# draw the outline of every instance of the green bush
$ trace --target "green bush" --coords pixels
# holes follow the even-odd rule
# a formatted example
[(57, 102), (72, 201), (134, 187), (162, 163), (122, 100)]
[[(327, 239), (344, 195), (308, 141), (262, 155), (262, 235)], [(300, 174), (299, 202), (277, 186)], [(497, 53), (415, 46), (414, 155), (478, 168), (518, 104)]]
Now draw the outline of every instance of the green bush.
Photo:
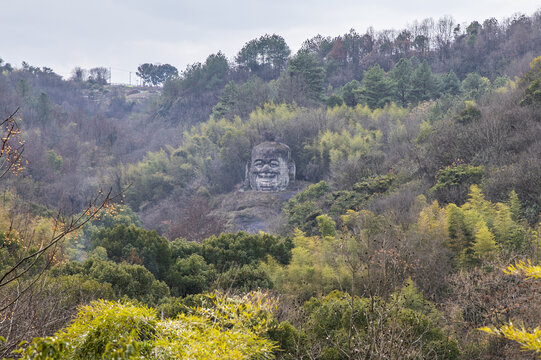
[(265, 260), (269, 254), (281, 264), (287, 264), (291, 258), (291, 250), (293, 246), (290, 239), (268, 234), (250, 234), (242, 231), (237, 233), (224, 233), (218, 236), (213, 236), (203, 241), (201, 248), (201, 254), (208, 264), (213, 264), (218, 271), (222, 272), (234, 266), (239, 266), (256, 264), (261, 260)]
[(147, 359), (151, 358), (156, 359), (271, 359), (276, 348), (273, 342), (263, 337), (273, 323), (271, 311), (273, 304), (265, 299), (265, 294), (254, 294), (241, 298), (227, 298), (223, 296), (213, 296), (213, 306), (209, 308), (190, 308), (189, 314), (181, 313), (174, 319), (159, 320), (155, 309), (128, 303), (97, 301), (81, 308), (76, 318), (69, 326), (50, 337), (34, 339), (28, 347), (19, 349), (23, 359)]
[(304, 310), (307, 316), (305, 331), (308, 343), (307, 351), (320, 346), (322, 354), (321, 359), (376, 358), (425, 359), (431, 358), (446, 359), (458, 359), (460, 354), (457, 344), (454, 340), (448, 338), (429, 316), (421, 311), (407, 308), (398, 295), (386, 301), (377, 297), (371, 298), (350, 297), (350, 294), (334, 291), (322, 298), (313, 298), (304, 304)]
[(163, 237), (158, 236), (156, 232), (147, 230), (131, 225), (127, 226), (123, 224), (115, 226), (113, 229), (104, 228), (91, 235), (91, 249), (101, 246), (106, 249), (109, 259), (118, 262), (124, 261), (142, 264), (160, 280), (164, 280), (171, 261), (171, 249), (169, 241)]
[(153, 304), (157, 303), (161, 298), (169, 295), (169, 289), (166, 284), (156, 279), (153, 274), (144, 267), (139, 265), (124, 263), (118, 264), (111, 261), (100, 259), (92, 258), (82, 262), (74, 261), (60, 265), (52, 269), (53, 275), (77, 275), (89, 279), (97, 280), (102, 284), (110, 284), (117, 298), (127, 297), (148, 303)]
[(439, 170), (436, 176), (437, 182), (430, 190), (439, 201), (443, 203), (453, 203), (462, 204), (466, 199), (470, 186), (474, 184), (480, 184), (483, 179), (485, 174), (485, 170), (483, 166), (474, 166), (467, 164), (460, 165), (452, 165)]

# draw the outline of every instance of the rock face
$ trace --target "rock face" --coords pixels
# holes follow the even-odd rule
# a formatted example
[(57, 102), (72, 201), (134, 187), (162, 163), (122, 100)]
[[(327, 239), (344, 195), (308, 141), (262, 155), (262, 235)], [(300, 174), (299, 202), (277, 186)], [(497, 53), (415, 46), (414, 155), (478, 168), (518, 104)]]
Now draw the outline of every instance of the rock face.
[(246, 174), (245, 187), (257, 191), (273, 192), (286, 190), (290, 182), (294, 182), (296, 169), (294, 161), (291, 158), (291, 152), (289, 147), (283, 143), (273, 142), (263, 142), (252, 149), (251, 159), (246, 166)]

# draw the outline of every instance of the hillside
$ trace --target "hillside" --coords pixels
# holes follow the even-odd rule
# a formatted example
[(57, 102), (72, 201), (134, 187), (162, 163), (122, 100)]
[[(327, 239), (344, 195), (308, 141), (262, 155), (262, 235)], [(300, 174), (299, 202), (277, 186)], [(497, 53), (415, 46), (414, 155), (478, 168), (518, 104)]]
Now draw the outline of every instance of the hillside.
[[(516, 15), (500, 23), (493, 18), (460, 26), (449, 17), (422, 20), (409, 29), (355, 32), (332, 38), (319, 35), (305, 41), (294, 55), (280, 35), (267, 35), (248, 41), (232, 61), (220, 52), (179, 72), (170, 64), (140, 66), (147, 86), (137, 87), (107, 84), (107, 68), (75, 69), (72, 79), (63, 79), (52, 70), (23, 63), (22, 69), (0, 62), (0, 107), (4, 114), (1, 160), (0, 235), (0, 356), (9, 357), (19, 347), (23, 359), (49, 354), (54, 358), (170, 358), (235, 358), (320, 359), (532, 359), (538, 337), (527, 353), (519, 347), (528, 341), (510, 335), (522, 325), (525, 332), (541, 324), (540, 283), (523, 278), (539, 278), (541, 191), (541, 11), (530, 16)], [(293, 161), (295, 178), (283, 192), (258, 192), (243, 185), (254, 147), (260, 144), (280, 144), (291, 153), (282, 165), (290, 177)], [(267, 169), (263, 181), (268, 185), (276, 175)]]

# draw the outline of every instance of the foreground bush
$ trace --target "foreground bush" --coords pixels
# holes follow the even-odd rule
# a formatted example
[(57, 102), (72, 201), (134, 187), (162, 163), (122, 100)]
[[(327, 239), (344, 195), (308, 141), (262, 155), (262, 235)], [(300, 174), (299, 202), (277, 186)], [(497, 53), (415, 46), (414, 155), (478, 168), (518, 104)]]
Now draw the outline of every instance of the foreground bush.
[(193, 359), (272, 359), (275, 346), (272, 342), (262, 336), (268, 329), (272, 316), (270, 312), (274, 305), (260, 293), (253, 293), (242, 298), (229, 298), (219, 295), (211, 295), (212, 306), (204, 308), (189, 308), (174, 319), (159, 320), (155, 309), (128, 303), (124, 304), (100, 300), (81, 308), (75, 320), (67, 327), (51, 337), (37, 338), (25, 349), (20, 350), (23, 359)]

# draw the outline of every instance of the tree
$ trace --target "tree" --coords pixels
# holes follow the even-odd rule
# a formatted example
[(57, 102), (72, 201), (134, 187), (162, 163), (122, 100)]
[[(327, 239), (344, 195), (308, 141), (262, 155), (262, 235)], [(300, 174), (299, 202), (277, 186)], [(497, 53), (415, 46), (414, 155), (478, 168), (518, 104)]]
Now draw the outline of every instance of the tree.
[(140, 65), (137, 70), (136, 75), (140, 77), (143, 81), (143, 84), (151, 84), (155, 65), (149, 63), (145, 63), (145, 64)]
[(43, 124), (48, 124), (51, 120), (51, 112), (53, 108), (53, 104), (49, 97), (47, 93), (41, 92), (38, 99), (36, 106), (36, 110), (39, 122)]
[(469, 73), (466, 77), (462, 82), (462, 88), (464, 93), (470, 98), (476, 100), (481, 98), (490, 88), (491, 83), (489, 79), (481, 76), (477, 73)]
[(208, 264), (213, 264), (218, 271), (223, 272), (234, 266), (251, 265), (263, 260), (270, 256), (280, 263), (285, 264), (289, 263), (291, 256), (292, 243), (290, 239), (268, 234), (249, 234), (241, 231), (237, 233), (223, 233), (218, 236), (212, 236), (201, 243), (200, 253)]
[(306, 51), (299, 51), (289, 62), (286, 74), (280, 80), (280, 85), (282, 92), (282, 99), (288, 102), (296, 101), (302, 105), (307, 100), (318, 102), (322, 100), (324, 89), (325, 69), (319, 65), (317, 60), (313, 55)]
[(218, 103), (214, 106), (212, 115), (216, 119), (226, 118), (232, 121), (237, 116), (243, 118), (247, 118), (253, 110), (269, 101), (270, 97), (270, 84), (265, 82), (260, 78), (254, 75), (248, 81), (243, 84), (237, 84), (231, 81), (225, 86), (220, 95)]
[(525, 95), (523, 99), (521, 100), (520, 104), (521, 106), (532, 105), (537, 105), (541, 104), (541, 78), (539, 78), (531, 83), (525, 90)]
[(161, 64), (156, 68), (155, 73), (155, 80), (154, 84), (162, 84), (170, 78), (179, 76), (178, 75), (178, 70), (173, 66), (169, 64)]
[(436, 324), (429, 304), (410, 281), (401, 291), (397, 292), (386, 301), (378, 297), (358, 297), (334, 290), (325, 297), (314, 297), (305, 303), (303, 307), (305, 320), (305, 338), (303, 343), (307, 358), (332, 359), (381, 359), (385, 358), (410, 359), (459, 359), (460, 353), (456, 341), (446, 336), (440, 327)]
[(173, 66), (169, 64), (163, 64), (157, 65), (146, 63), (139, 66), (137, 70), (136, 75), (142, 79), (144, 84), (151, 84), (157, 86), (164, 83), (169, 79), (174, 77), (178, 77), (178, 70)]
[(325, 214), (317, 217), (316, 219), (321, 236), (326, 237), (332, 237), (336, 235), (336, 224), (334, 220), (329, 216)]
[[(513, 209), (508, 205), (501, 203), (496, 203), (497, 213), (494, 222), (494, 233), (498, 241), (504, 248), (508, 252), (522, 250), (524, 246), (525, 230), (520, 224), (521, 218), (519, 217), (514, 219)], [(520, 203), (514, 203), (515, 211), (519, 210), (518, 213), (520, 213)], [(512, 197), (511, 200), (515, 201)]]
[(461, 204), (465, 202), (471, 185), (476, 184), (480, 184), (485, 175), (485, 169), (481, 166), (473, 166), (466, 164), (453, 164), (452, 166), (448, 166), (438, 171), (436, 175), (436, 183), (430, 190), (437, 198), (441, 203), (452, 203)]
[(395, 44), (397, 49), (406, 57), (409, 53), (411, 45), (412, 36), (411, 32), (407, 30), (402, 30), (398, 35), (395, 40)]
[(343, 47), (345, 51), (346, 58), (345, 59), (350, 66), (351, 64), (351, 71), (354, 77), (358, 76), (361, 56), (362, 37), (353, 29), (349, 29), (351, 30), (343, 36)]
[(162, 237), (158, 236), (156, 232), (147, 230), (131, 225), (127, 226), (122, 224), (110, 229), (104, 228), (92, 235), (91, 242), (91, 249), (101, 246), (107, 250), (108, 256), (112, 261), (119, 262), (125, 261), (134, 256), (141, 258), (144, 266), (160, 280), (164, 280), (171, 261), (171, 248), (168, 240)]
[(0, 123), (0, 132), (2, 136), (0, 142), (0, 179), (1, 179), (10, 172), (16, 174), (23, 170), (23, 160), (22, 156), (24, 151), (24, 144), (16, 117), (18, 109), (12, 114)]
[(216, 271), (205, 262), (204, 258), (197, 254), (192, 254), (185, 258), (178, 257), (174, 264), (172, 264), (168, 271), (167, 279), (166, 280), (172, 290), (173, 295), (178, 296), (185, 296), (189, 294), (198, 294), (207, 290), (211, 283), (216, 277)]
[(437, 25), (436, 43), (439, 51), (440, 60), (448, 60), (450, 52), (454, 23), (454, 19), (449, 16), (444, 16), (438, 20)]
[(374, 65), (364, 72), (363, 81), (363, 90), (362, 90), (364, 102), (372, 109), (382, 107), (386, 104), (390, 103), (393, 99), (393, 95), (395, 90), (393, 82), (388, 77), (384, 70), (378, 65)]
[(96, 83), (100, 85), (106, 85), (110, 76), (110, 73), (108, 69), (104, 67), (96, 67), (89, 70), (89, 74), (88, 81)]
[(413, 43), (414, 46), (418, 53), (419, 52), (423, 57), (429, 48), (429, 40), (426, 36), (422, 35), (417, 35), (414, 40)]
[(331, 37), (324, 37), (321, 35), (317, 35), (310, 39), (304, 41), (301, 47), (301, 50), (310, 52), (318, 58), (322, 63), (326, 57), (329, 56), (334, 58), (336, 56), (340, 57), (342, 52), (340, 49), (335, 52), (336, 43), (337, 43), (339, 38), (333, 40)]
[(456, 95), (460, 93), (461, 89), (461, 85), (460, 81), (456, 75), (454, 71), (451, 70), (450, 72), (442, 77), (442, 86), (441, 91), (443, 94), (447, 94)]
[(512, 190), (509, 194), (509, 196), (507, 204), (508, 205), (511, 212), (512, 217), (513, 221), (517, 222), (523, 219), (524, 214), (521, 202), (515, 190)]
[(475, 235), (475, 239), (472, 246), (474, 253), (479, 259), (486, 260), (493, 260), (499, 252), (499, 248), (495, 240), (494, 234), (492, 234), (485, 223), (481, 221), (481, 223), (477, 225), (478, 229)]
[(86, 75), (87, 77), (86, 71), (80, 67), (77, 67), (73, 69), (71, 79), (77, 82), (81, 82), (86, 80)]
[(232, 118), (232, 115), (235, 115), (234, 108), (237, 102), (239, 97), (238, 95), (239, 91), (237, 86), (234, 81), (230, 81), (224, 88), (219, 98), (219, 102), (213, 107), (213, 116), (218, 119), (226, 117)]
[(417, 68), (414, 73), (412, 79), (412, 86), (410, 94), (410, 101), (414, 104), (418, 104), (419, 102), (426, 101), (431, 99), (437, 95), (437, 81), (433, 74), (427, 61), (428, 60), (424, 60)]
[(3, 59), (1, 57), (0, 59), (0, 73), (7, 72), (12, 72), (13, 70), (13, 68), (10, 63), (5, 63)]
[[(83, 212), (70, 218), (65, 217), (60, 214), (53, 218), (43, 220), (35, 230), (14, 226), (14, 220), (10, 219), (11, 227), (3, 229), (0, 239), (0, 311), (3, 315), (3, 319), (0, 323), (0, 335), (6, 335), (6, 343), (0, 346), (0, 356), (7, 356), (21, 340), (36, 334), (34, 331), (13, 331), (12, 324), (23, 324), (29, 327), (43, 329), (49, 325), (38, 322), (49, 318), (51, 322), (65, 321), (65, 313), (58, 314), (59, 318), (51, 318), (46, 315), (34, 312), (35, 318), (28, 320), (28, 314), (33, 308), (47, 305), (39, 303), (47, 290), (46, 283), (46, 271), (58, 261), (58, 257), (61, 256), (62, 242), (71, 236), (103, 211), (110, 211), (113, 207), (112, 203), (115, 198), (109, 193), (104, 194), (100, 192)], [(32, 214), (27, 213), (21, 215), (32, 221)]]
[(360, 83), (356, 80), (352, 80), (343, 86), (340, 90), (344, 103), (348, 106), (354, 107), (361, 102), (362, 98), (362, 88)]
[(189, 65), (178, 80), (169, 81), (168, 83), (174, 83), (178, 81), (180, 83), (181, 95), (185, 95), (193, 97), (197, 97), (202, 96), (205, 92), (219, 90), (225, 85), (229, 71), (230, 70), (228, 60), (222, 52), (217, 52), (219, 53), (209, 55), (203, 64), (197, 63)]
[(100, 284), (109, 284), (114, 292), (115, 298), (119, 299), (124, 297), (128, 297), (149, 304), (157, 304), (160, 300), (169, 295), (169, 289), (165, 283), (157, 280), (150, 271), (140, 264), (142, 259), (133, 257), (127, 259), (123, 262), (118, 264), (106, 258), (106, 250), (100, 247), (90, 254), (90, 258), (83, 262), (73, 261), (57, 266), (52, 269), (52, 274), (59, 276), (80, 276), (84, 278), (99, 281)]
[(396, 97), (400, 105), (404, 107), (408, 105), (408, 101), (412, 85), (411, 81), (413, 73), (413, 68), (410, 59), (402, 58), (394, 67), (390, 72), (390, 78), (394, 81), (396, 88)]
[(275, 34), (271, 35), (266, 34), (258, 39), (254, 39), (245, 44), (243, 48), (240, 50), (235, 59), (237, 63), (240, 67), (248, 70), (253, 73), (257, 74), (266, 80), (276, 78), (286, 66), (287, 59), (291, 52), (284, 39), (280, 36)]

